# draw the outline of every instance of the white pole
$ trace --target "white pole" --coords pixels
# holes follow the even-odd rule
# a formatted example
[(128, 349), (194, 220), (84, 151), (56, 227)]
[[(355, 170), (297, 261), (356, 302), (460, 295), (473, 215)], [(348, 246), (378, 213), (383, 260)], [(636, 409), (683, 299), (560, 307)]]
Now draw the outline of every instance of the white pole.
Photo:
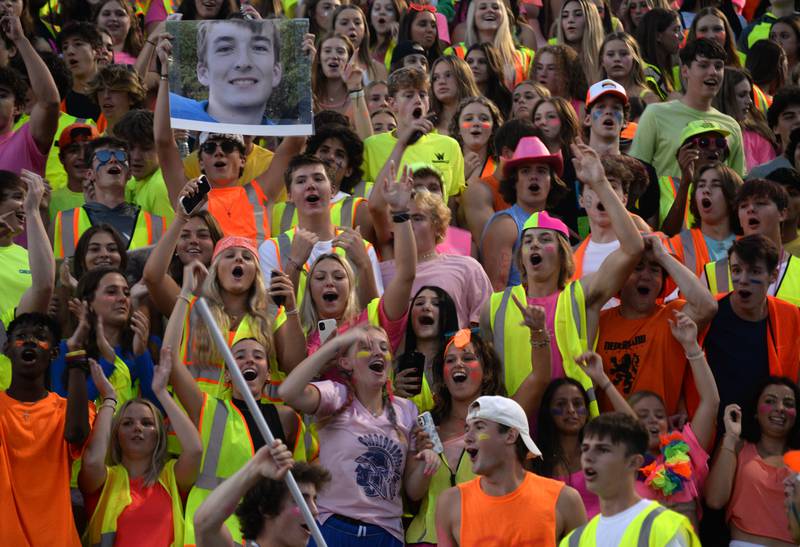
[[(267, 424), (236, 363), (232, 353), (212, 316), (204, 298), (198, 298), (195, 305), (200, 314), (225, 361), (233, 383), (244, 398), (245, 402), (261, 433), (268, 444), (272, 444), (274, 437)], [(318, 547), (328, 547), (292, 474), (288, 472), (284, 479), (297, 506), (301, 509), (305, 522), (309, 528)]]

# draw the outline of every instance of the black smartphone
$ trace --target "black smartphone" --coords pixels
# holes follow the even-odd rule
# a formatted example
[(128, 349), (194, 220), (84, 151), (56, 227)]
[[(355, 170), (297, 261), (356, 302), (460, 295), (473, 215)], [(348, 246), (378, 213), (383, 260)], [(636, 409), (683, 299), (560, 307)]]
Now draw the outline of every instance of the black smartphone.
[(421, 391), (422, 377), (424, 373), (425, 359), (425, 355), (417, 351), (413, 351), (402, 354), (398, 359), (398, 372), (410, 369), (414, 371), (412, 375), (420, 379), (419, 388), (414, 392), (410, 392), (410, 395), (418, 395)]
[(198, 192), (192, 196), (186, 196), (181, 199), (181, 204), (186, 214), (190, 214), (210, 191), (211, 190), (210, 183), (205, 175), (200, 175), (198, 182)]
[[(276, 306), (283, 306), (285, 303), (285, 298), (287, 298), (283, 295), (277, 295), (275, 296), (271, 296), (272, 299)], [(280, 275), (278, 271), (274, 270), (272, 270), (271, 275), (271, 279), (276, 277)]]

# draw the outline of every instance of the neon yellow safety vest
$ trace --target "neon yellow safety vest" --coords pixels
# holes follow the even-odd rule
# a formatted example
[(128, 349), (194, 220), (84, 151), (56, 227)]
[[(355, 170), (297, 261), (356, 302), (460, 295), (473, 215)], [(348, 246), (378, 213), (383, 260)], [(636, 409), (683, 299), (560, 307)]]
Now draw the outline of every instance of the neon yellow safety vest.
[(752, 48), (755, 43), (761, 40), (768, 40), (771, 28), (778, 18), (772, 12), (766, 12), (760, 21), (752, 28), (747, 37), (747, 52)]
[[(663, 224), (674, 202), (681, 183), (680, 179), (676, 177), (666, 176), (658, 177), (659, 187), (659, 227)], [(682, 229), (687, 229), (692, 226), (694, 219), (687, 202)], [(692, 189), (690, 185), (689, 193), (691, 194)]]
[(352, 188), (351, 195), (355, 197), (360, 197), (366, 199), (368, 199), (374, 186), (374, 182), (361, 181)]
[[(199, 429), (203, 446), (203, 453), (199, 475), (187, 498), (184, 537), (184, 545), (195, 545), (193, 519), (195, 513), (201, 504), (216, 487), (239, 470), (253, 457), (254, 447), (251, 435), (245, 419), (239, 410), (230, 400), (220, 399), (206, 395), (200, 419)], [(241, 545), (242, 539), (238, 519), (232, 514), (225, 522), (235, 542)], [(302, 430), (298, 428), (298, 441)], [(302, 454), (295, 452), (295, 458)], [(298, 447), (304, 443), (297, 442)]]
[[(121, 465), (115, 465), (107, 468), (107, 478), (94, 513), (91, 518), (84, 536), (84, 545), (103, 547), (110, 547), (114, 545), (118, 518), (122, 513), (132, 502), (129, 477), (127, 470)], [(183, 537), (184, 521), (181, 496), (176, 481), (174, 467), (177, 460), (172, 459), (167, 461), (159, 475), (158, 482), (167, 492), (170, 496), (172, 504), (172, 514), (174, 539), (171, 545), (176, 547), (183, 545)]]
[[(297, 228), (293, 228), (282, 233), (278, 236), (270, 239), (276, 247), (278, 263), (283, 271), (287, 271), (288, 265), (288, 259), (290, 255), (292, 241)], [(301, 309), (306, 290), (307, 276), (310, 268), (308, 264), (305, 264), (299, 274), (297, 292), (297, 309)], [(345, 250), (339, 247), (333, 247), (333, 252), (343, 257), (347, 257)], [(373, 246), (368, 241), (362, 240), (367, 251)], [(339, 228), (335, 228), (335, 236), (342, 232)], [(354, 271), (357, 271), (354, 266)]]
[(419, 510), (406, 530), (405, 539), (407, 544), (418, 543), (437, 544), (437, 537), (435, 523), (435, 513), (438, 496), (446, 489), (471, 480), (478, 476), (473, 473), (470, 459), (464, 450), (461, 455), (458, 465), (454, 474), (449, 466), (446, 458), (440, 453), (441, 465), (431, 479), (427, 492), (421, 503)]
[[(662, 101), (668, 100), (668, 92), (661, 69), (655, 65), (646, 62), (644, 72), (646, 81), (654, 92), (658, 94)], [(671, 83), (674, 91), (679, 91), (683, 88), (680, 76), (680, 66), (672, 66), (672, 72)]]
[[(527, 296), (523, 285), (517, 285), (492, 294), (490, 298), (490, 320), (495, 348), (500, 358), (504, 373), (506, 391), (512, 396), (532, 370), (531, 361), (531, 348), (528, 329), (521, 325), (523, 318), (519, 309), (511, 301), (512, 294), (522, 302), (527, 302)], [(575, 357), (595, 346), (596, 340), (589, 346), (588, 341), (585, 299), (582, 283), (578, 281), (569, 282), (558, 297), (555, 314), (554, 326), (556, 342), (561, 355), (565, 374), (579, 382), (584, 388), (590, 401), (590, 415), (594, 417), (600, 414), (592, 381), (575, 362)]]
[[(344, 227), (355, 228), (356, 216), (357, 209), (361, 203), (366, 201), (364, 198), (349, 196), (339, 201), (330, 205), (330, 214), (332, 225), (339, 227)], [(296, 206), (291, 202), (280, 202), (274, 204), (271, 213), (271, 231), (275, 234), (279, 234), (287, 231), (294, 227), (298, 224), (298, 216)]]
[[(626, 529), (618, 545), (620, 547), (664, 547), (682, 530), (688, 538), (690, 547), (701, 545), (689, 520), (685, 516), (667, 509), (654, 500), (650, 506), (640, 513)], [(596, 533), (600, 515), (597, 515), (588, 523), (574, 530), (560, 542), (560, 547), (597, 547)]]
[[(225, 365), (222, 359), (214, 363), (195, 363), (192, 353), (193, 333), (203, 322), (199, 314), (194, 312), (195, 296), (190, 301), (186, 317), (184, 321), (183, 337), (181, 343), (181, 362), (188, 367), (200, 390), (215, 397), (229, 398), (231, 394), (224, 380)], [(269, 362), (270, 380), (265, 397), (271, 402), (280, 402), (276, 391), (286, 375), (280, 369), (273, 351), (269, 353)], [(255, 328), (255, 319), (247, 313), (240, 322), (236, 330), (228, 333), (228, 344), (232, 347), (234, 340), (253, 337)], [(285, 311), (281, 307), (273, 323), (271, 337), (286, 320)]]
[[(800, 259), (790, 254), (788, 262), (783, 275), (778, 281), (775, 297), (779, 299), (790, 303), (796, 306), (800, 306)], [(733, 287), (728, 260), (725, 259), (705, 264), (705, 275), (710, 292), (714, 295), (727, 293), (732, 291)]]
[[(70, 210), (60, 211), (56, 214), (54, 229), (54, 251), (56, 258), (63, 258), (73, 256), (81, 235), (93, 225), (83, 206)], [(155, 244), (167, 228), (166, 220), (162, 217), (140, 210), (135, 221), (134, 231), (128, 244), (128, 250), (133, 250)]]

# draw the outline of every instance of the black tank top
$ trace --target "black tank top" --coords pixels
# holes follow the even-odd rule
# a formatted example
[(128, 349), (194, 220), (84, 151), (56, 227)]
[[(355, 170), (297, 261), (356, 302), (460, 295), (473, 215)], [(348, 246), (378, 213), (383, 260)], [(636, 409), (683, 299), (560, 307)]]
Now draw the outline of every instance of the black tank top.
[[(282, 426), (276, 406), (272, 404), (259, 402), (258, 405), (265, 420), (270, 430), (275, 438), (287, 443), (286, 436)], [(244, 400), (232, 399), (232, 402), (244, 417), (252, 440), (255, 452), (267, 443), (266, 442), (259, 430), (254, 419), (247, 406)]]

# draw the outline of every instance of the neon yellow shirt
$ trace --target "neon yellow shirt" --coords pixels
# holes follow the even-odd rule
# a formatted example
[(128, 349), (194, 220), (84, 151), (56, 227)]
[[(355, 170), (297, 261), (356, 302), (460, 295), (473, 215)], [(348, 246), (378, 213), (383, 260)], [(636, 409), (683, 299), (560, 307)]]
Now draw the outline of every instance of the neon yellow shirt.
[(5, 247), (0, 247), (0, 284), (0, 317), (5, 317), (8, 311), (16, 308), (22, 296), (32, 283), (31, 273), (28, 258), (28, 250), (18, 245), (12, 244)]
[[(251, 152), (247, 155), (243, 174), (239, 180), (239, 185), (245, 185), (266, 171), (271, 164), (274, 154), (273, 152), (269, 150), (254, 144)], [(187, 178), (191, 179), (199, 177), (201, 175), (197, 151), (194, 151), (184, 159), (184, 172)]]
[(174, 217), (174, 211), (170, 203), (168, 192), (160, 167), (148, 177), (141, 179), (130, 179), (126, 185), (125, 192), (125, 201), (139, 206), (145, 211), (165, 218), (170, 224)]
[[(424, 136), (411, 146), (406, 148), (398, 171), (405, 165), (420, 163), (429, 164), (441, 172), (444, 183), (444, 198), (445, 204), (452, 197), (459, 195), (466, 187), (464, 172), (464, 162), (461, 150), (457, 142), (450, 137), (432, 133)], [(362, 167), (364, 174), (364, 180), (374, 182), (380, 171), (386, 163), (397, 141), (395, 134), (387, 132), (369, 137), (364, 142), (364, 160)]]
[(52, 191), (49, 209), (50, 220), (53, 221), (59, 211), (70, 210), (82, 206), (85, 202), (85, 198), (83, 192), (74, 192), (66, 185), (58, 189)]

